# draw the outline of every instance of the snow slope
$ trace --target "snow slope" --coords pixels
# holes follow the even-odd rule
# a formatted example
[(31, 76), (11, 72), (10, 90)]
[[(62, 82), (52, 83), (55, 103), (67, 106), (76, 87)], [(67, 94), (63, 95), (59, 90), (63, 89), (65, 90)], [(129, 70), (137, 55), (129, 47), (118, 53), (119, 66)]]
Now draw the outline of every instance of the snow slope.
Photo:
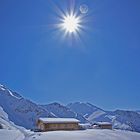
[(26, 128), (34, 128), (35, 126), (36, 119), (40, 117), (55, 117), (45, 109), (34, 103), (29, 100), (23, 98), (23, 97), (16, 93), (11, 91), (2, 85), (0, 85), (0, 105), (3, 109), (8, 115), (10, 120), (16, 124), (20, 126), (22, 126)]
[(2, 127), (2, 129), (0, 129), (0, 140), (20, 140), (24, 138), (24, 135), (19, 129), (23, 129), (24, 131), (24, 128), (20, 128), (20, 126), (18, 130), (18, 128), (16, 128), (16, 125), (12, 122), (9, 121), (7, 113), (4, 112), (1, 106), (0, 109), (0, 124)]
[(0, 108), (0, 125), (1, 125), (3, 129), (12, 130), (10, 129), (15, 129), (14, 124), (13, 123), (9, 121), (7, 113), (4, 112), (1, 106)]
[(136, 112), (140, 114), (140, 111), (138, 111)]
[(0, 129), (0, 140), (26, 140), (26, 138), (27, 138), (33, 134), (34, 133), (30, 131), (25, 129), (25, 128), (15, 125), (14, 123), (9, 120), (8, 115), (2, 108), (1, 106), (0, 108), (0, 124), (2, 127), (2, 129)]
[(76, 103), (71, 103), (67, 105), (68, 108), (73, 111), (79, 114), (80, 114), (86, 118), (87, 118), (91, 115), (93, 114), (91, 113), (98, 112), (103, 112), (101, 113), (106, 112), (101, 109), (89, 103), (75, 102)]
[(20, 131), (16, 130), (6, 130), (2, 129), (1, 131), (0, 129), (0, 140), (24, 140), (25, 137), (24, 136)]

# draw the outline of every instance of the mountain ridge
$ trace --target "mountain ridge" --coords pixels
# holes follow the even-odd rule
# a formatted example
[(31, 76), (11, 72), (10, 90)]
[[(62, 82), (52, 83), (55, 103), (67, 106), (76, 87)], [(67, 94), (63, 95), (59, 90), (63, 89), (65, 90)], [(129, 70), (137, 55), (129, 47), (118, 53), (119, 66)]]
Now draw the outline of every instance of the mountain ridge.
[(53, 115), (46, 110), (47, 109), (42, 108), (33, 102), (29, 100), (22, 97), (22, 96), (15, 92), (13, 92), (4, 86), (0, 85), (0, 105), (3, 109), (8, 115), (10, 120), (14, 122), (17, 125), (24, 126), (26, 128), (30, 128), (35, 127), (35, 123), (38, 117), (39, 118), (40, 116), (49, 117), (53, 117)]
[(9, 118), (8, 119), (13, 122), (17, 125), (22, 126), (29, 129), (34, 128), (35, 128), (36, 124), (36, 120), (40, 117), (59, 117), (66, 118), (64, 117), (70, 118), (74, 118), (78, 119), (83, 123), (88, 123), (93, 124), (98, 121), (107, 121), (112, 123), (113, 124), (113, 128), (127, 130), (135, 131), (140, 132), (140, 116), (139, 112), (135, 111), (120, 110), (110, 111), (106, 111), (90, 103), (86, 102), (80, 102), (70, 103), (66, 105), (63, 105), (56, 102), (44, 105), (39, 105), (23, 97), (19, 94), (15, 92), (14, 92), (2, 85), (0, 85), (0, 105), (4, 111), (8, 114)]

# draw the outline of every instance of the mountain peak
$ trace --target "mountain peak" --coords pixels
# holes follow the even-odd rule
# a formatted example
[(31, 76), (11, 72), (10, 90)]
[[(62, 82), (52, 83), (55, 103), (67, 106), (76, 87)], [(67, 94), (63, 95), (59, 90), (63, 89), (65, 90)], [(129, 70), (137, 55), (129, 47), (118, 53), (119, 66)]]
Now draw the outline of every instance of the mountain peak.
[(3, 94), (4, 97), (5, 95), (13, 98), (19, 99), (24, 98), (22, 96), (15, 92), (13, 92), (7, 88), (3, 85), (0, 84), (0, 94)]
[(70, 109), (71, 110), (78, 113), (79, 114), (85, 117), (86, 118), (87, 118), (94, 112), (98, 110), (103, 110), (95, 106), (90, 103), (86, 102), (87, 103), (81, 102), (73, 102), (75, 103), (71, 103), (67, 105), (68, 109), (69, 107)]
[(42, 105), (42, 107), (46, 108), (48, 111), (54, 114), (55, 114), (56, 117), (67, 118), (74, 118), (78, 119), (82, 122), (85, 123), (83, 122), (87, 122), (87, 120), (81, 115), (71, 110), (66, 106), (63, 105), (56, 102), (46, 105)]

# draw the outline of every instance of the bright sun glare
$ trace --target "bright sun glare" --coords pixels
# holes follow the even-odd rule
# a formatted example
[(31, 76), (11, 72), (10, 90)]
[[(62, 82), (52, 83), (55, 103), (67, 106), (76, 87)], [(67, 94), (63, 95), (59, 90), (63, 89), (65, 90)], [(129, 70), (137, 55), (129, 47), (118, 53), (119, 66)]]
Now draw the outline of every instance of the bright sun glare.
[(56, 9), (58, 13), (56, 14), (58, 15), (56, 19), (57, 19), (57, 23), (53, 25), (55, 26), (54, 27), (59, 30), (58, 35), (61, 34), (62, 39), (63, 38), (67, 38), (67, 37), (71, 39), (82, 39), (80, 38), (85, 28), (85, 26), (86, 14), (82, 14), (87, 12), (88, 11), (84, 12), (86, 11), (82, 12), (84, 11), (81, 12), (81, 10), (85, 9), (83, 7), (79, 10), (80, 9), (76, 8), (75, 3), (71, 3), (68, 10), (68, 8), (65, 9), (65, 7), (63, 10), (60, 8), (59, 7)]
[(65, 16), (63, 20), (62, 27), (65, 31), (66, 29), (66, 32), (72, 33), (76, 32), (79, 28), (80, 24), (79, 25), (80, 21), (79, 18), (73, 15), (68, 15), (66, 16)]

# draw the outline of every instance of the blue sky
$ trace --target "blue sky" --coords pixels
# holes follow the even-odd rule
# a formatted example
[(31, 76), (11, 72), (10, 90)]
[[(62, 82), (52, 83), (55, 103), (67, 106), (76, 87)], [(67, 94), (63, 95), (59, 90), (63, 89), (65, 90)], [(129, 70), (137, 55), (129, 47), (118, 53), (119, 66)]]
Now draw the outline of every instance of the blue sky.
[(38, 103), (43, 104), (57, 101), (64, 104), (75, 101), (79, 101), (90, 102), (105, 109), (140, 109), (140, 25), (140, 0), (76, 0), (76, 5), (77, 11), (81, 4), (86, 4), (89, 8), (86, 20), (83, 24), (85, 28), (84, 32), (80, 32), (81, 39), (74, 42), (68, 37), (62, 38), (63, 34), (60, 30), (53, 29), (53, 25), (58, 23), (58, 19), (56, 6), (66, 12), (69, 7), (70, 0), (26, 0), (22, 1), (16, 0), (1, 0), (0, 3), (0, 77), (0, 83), (5, 85), (13, 90), (18, 92), (24, 96)]

